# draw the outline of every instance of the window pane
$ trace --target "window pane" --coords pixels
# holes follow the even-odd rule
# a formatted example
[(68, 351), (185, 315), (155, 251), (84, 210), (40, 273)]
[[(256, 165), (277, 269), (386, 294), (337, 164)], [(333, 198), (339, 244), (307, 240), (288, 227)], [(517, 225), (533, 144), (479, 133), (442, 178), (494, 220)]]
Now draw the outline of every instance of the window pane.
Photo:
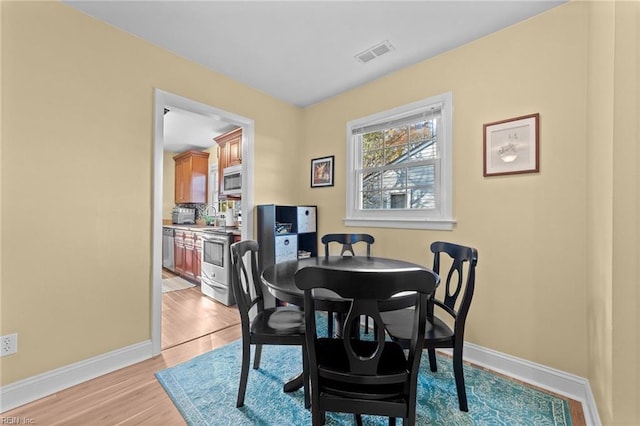
[(394, 193), (390, 194), (390, 203), (389, 207), (392, 209), (397, 208), (406, 208), (406, 193)]
[(436, 208), (434, 188), (433, 186), (429, 187), (425, 187), (415, 188), (411, 191), (411, 199), (410, 208), (419, 209), (434, 209)]
[(435, 167), (432, 163), (427, 165), (424, 165), (412, 167), (407, 167), (407, 177), (408, 183), (406, 184), (410, 187), (421, 186), (433, 186), (435, 179)]
[(384, 150), (380, 149), (381, 150), (375, 150), (367, 151), (363, 152), (363, 168), (370, 168), (382, 166), (384, 163)]
[(436, 139), (431, 139), (418, 143), (413, 143), (409, 145), (409, 152), (408, 159), (414, 161), (438, 158), (437, 148), (437, 144)]
[(379, 191), (362, 191), (362, 209), (378, 209), (382, 208), (382, 201), (381, 196)]
[(375, 132), (367, 133), (362, 136), (363, 150), (364, 151), (375, 149), (379, 149), (383, 147), (383, 135), (382, 131), (377, 131)]
[(402, 145), (398, 146), (385, 149), (385, 158), (384, 165), (394, 164), (402, 160), (401, 157), (405, 154), (406, 150), (406, 145)]
[(362, 190), (367, 191), (376, 191), (381, 189), (381, 182), (382, 172), (374, 172), (372, 173), (364, 173), (362, 179)]
[(387, 170), (382, 173), (382, 187), (384, 190), (395, 189), (404, 189), (406, 184), (406, 179), (404, 169), (396, 169), (392, 170)]
[(430, 139), (435, 136), (435, 124), (437, 120), (437, 116), (428, 120), (426, 120), (415, 123), (410, 126), (410, 141), (412, 142), (425, 140)]
[(402, 144), (406, 144), (408, 141), (408, 126), (402, 126), (384, 130), (384, 142), (386, 147)]
[(433, 209), (436, 207), (435, 198), (435, 181), (436, 177), (435, 168), (436, 167), (432, 164), (422, 166), (412, 167), (407, 169), (408, 182), (407, 186), (411, 194), (410, 208)]

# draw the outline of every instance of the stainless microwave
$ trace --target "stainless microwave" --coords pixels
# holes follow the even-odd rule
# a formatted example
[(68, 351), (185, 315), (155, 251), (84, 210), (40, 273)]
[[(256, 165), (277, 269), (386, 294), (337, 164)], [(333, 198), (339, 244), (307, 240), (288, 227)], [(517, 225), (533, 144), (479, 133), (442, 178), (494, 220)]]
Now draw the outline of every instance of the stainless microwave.
[(242, 192), (242, 165), (234, 165), (223, 169), (223, 173), (221, 189), (222, 195), (227, 196), (241, 196)]

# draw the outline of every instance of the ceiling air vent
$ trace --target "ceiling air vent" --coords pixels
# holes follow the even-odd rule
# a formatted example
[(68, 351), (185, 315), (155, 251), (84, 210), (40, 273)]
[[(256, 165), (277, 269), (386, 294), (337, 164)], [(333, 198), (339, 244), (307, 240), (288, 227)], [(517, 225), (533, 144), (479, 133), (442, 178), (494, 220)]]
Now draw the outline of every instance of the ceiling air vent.
[(394, 49), (393, 45), (388, 41), (386, 40), (374, 46), (373, 46), (358, 54), (354, 56), (358, 61), (362, 63), (366, 63), (384, 54), (389, 52)]

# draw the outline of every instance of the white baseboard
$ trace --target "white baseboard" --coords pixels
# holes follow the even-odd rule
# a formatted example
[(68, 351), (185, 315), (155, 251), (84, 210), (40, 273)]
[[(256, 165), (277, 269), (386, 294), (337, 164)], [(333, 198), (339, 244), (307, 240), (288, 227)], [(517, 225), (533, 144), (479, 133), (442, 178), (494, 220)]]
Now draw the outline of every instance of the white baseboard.
[[(601, 424), (594, 397), (587, 379), (568, 373), (476, 345), (465, 341), (464, 352), (464, 360), (472, 363), (506, 375), (522, 381), (581, 402), (587, 426), (600, 426)], [(451, 353), (451, 351), (444, 350), (443, 352)]]
[(4, 412), (70, 387), (136, 363), (152, 357), (152, 346), (151, 341), (145, 341), (60, 368), (0, 387), (0, 413)]
[[(75, 385), (152, 357), (152, 346), (150, 340), (83, 361), (26, 379), (0, 388), (0, 413), (4, 412)], [(590, 426), (600, 426), (601, 424), (594, 398), (587, 379), (545, 366), (466, 342), (464, 353), (465, 360), (481, 366), (581, 402), (583, 407), (586, 424)]]

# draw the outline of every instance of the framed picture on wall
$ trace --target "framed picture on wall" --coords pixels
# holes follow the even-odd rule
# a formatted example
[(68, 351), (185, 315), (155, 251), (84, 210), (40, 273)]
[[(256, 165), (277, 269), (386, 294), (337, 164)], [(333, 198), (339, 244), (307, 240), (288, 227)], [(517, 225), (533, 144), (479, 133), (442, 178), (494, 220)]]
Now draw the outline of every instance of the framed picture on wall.
[(311, 160), (311, 187), (319, 187), (334, 186), (334, 156), (328, 156), (326, 157), (317, 158)]
[(527, 115), (486, 124), (483, 127), (483, 150), (484, 162), (483, 166), (484, 176), (491, 176), (539, 172), (539, 113)]

